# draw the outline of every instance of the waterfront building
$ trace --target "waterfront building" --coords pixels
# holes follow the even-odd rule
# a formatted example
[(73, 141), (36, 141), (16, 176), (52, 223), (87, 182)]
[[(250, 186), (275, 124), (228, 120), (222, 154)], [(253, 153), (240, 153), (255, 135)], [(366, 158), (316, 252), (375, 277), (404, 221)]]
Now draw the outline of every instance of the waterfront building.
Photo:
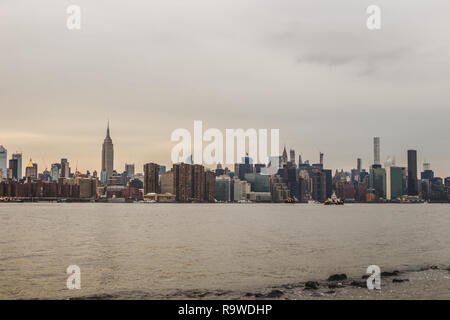
[(102, 150), (102, 171), (105, 171), (107, 176), (108, 177), (112, 176), (114, 168), (114, 150), (112, 140), (110, 136), (109, 120), (107, 126), (107, 131), (106, 136), (103, 143)]
[(158, 164), (152, 163), (148, 163), (144, 165), (144, 194), (153, 193), (159, 193), (159, 171), (160, 167)]
[(284, 202), (286, 201), (290, 198), (290, 194), (288, 186), (284, 182), (282, 177), (278, 175), (272, 175), (274, 176), (270, 176), (270, 189), (271, 201), (277, 203)]
[(237, 178), (232, 179), (233, 195), (232, 200), (236, 202), (243, 201), (247, 200), (247, 194), (251, 192), (251, 185), (249, 182), (240, 180)]
[(231, 178), (228, 176), (218, 176), (220, 177), (216, 177), (215, 184), (215, 199), (218, 201), (228, 202), (231, 201)]
[(403, 194), (403, 169), (399, 167), (392, 166), (388, 166), (385, 168), (386, 174), (386, 200), (391, 200), (400, 199)]
[(384, 168), (372, 167), (370, 171), (369, 180), (369, 189), (373, 190), (375, 192), (377, 199), (380, 198), (386, 199), (386, 171)]
[(270, 177), (267, 175), (263, 175), (260, 173), (246, 173), (243, 180), (244, 180), (250, 183), (252, 192), (270, 192)]
[(164, 194), (166, 193), (175, 194), (174, 187), (174, 178), (173, 171), (171, 170), (161, 174), (160, 180), (161, 188), (161, 193)]

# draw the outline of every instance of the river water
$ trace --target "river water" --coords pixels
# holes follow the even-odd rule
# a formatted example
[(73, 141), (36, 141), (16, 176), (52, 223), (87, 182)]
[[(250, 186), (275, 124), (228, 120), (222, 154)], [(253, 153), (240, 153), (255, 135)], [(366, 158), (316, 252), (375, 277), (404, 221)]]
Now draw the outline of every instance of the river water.
[[(375, 264), (383, 270), (416, 270), (425, 265), (450, 265), (450, 204), (347, 204), (343, 206), (326, 206), (313, 204), (122, 204), (80, 203), (1, 203), (0, 208), (0, 299), (56, 298), (61, 299), (79, 297), (152, 299), (157, 298), (188, 298), (206, 291), (225, 297), (231, 293), (242, 292), (314, 279), (326, 279), (330, 274), (345, 273), (350, 276), (365, 274), (367, 266)], [(81, 271), (81, 290), (68, 290), (66, 286), (68, 265), (78, 265)]]

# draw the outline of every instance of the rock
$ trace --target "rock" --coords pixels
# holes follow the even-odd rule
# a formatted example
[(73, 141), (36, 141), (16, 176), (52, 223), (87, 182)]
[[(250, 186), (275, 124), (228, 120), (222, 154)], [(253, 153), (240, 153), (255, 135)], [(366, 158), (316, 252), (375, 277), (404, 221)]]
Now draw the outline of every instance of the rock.
[(439, 268), (439, 267), (435, 265), (431, 265), (433, 266), (430, 266), (430, 269), (434, 270), (438, 270)]
[(284, 295), (284, 292), (283, 292), (279, 290), (273, 290), (267, 294), (266, 297), (271, 298), (278, 298)]
[(367, 288), (367, 283), (363, 281), (353, 281), (349, 284), (352, 286), (363, 288)]
[(254, 296), (254, 294), (247, 292), (247, 294), (246, 292), (244, 296), (246, 297), (250, 297)]
[(340, 281), (347, 280), (347, 278), (346, 274), (334, 274), (329, 277), (327, 281)]
[(305, 287), (304, 290), (317, 290), (319, 287), (319, 283), (314, 281), (309, 281), (305, 283)]
[(400, 274), (401, 273), (397, 270), (392, 271), (394, 272), (381, 272), (381, 276), (384, 277), (396, 276)]
[(369, 278), (369, 275), (363, 275), (362, 278), (363, 279), (365, 280)]
[(391, 281), (394, 283), (401, 283), (407, 281), (409, 281), (409, 279), (399, 279), (395, 278)]

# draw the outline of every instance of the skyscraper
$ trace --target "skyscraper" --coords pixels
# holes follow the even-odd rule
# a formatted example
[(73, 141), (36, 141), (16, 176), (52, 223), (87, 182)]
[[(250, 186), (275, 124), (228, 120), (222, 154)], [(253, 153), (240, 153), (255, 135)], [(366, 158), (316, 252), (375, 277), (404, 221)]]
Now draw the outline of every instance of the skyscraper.
[(377, 166), (381, 165), (380, 156), (380, 137), (374, 137), (374, 165), (378, 165)]
[(126, 175), (128, 178), (132, 178), (135, 174), (135, 165), (133, 164), (125, 164), (125, 171)]
[(159, 193), (159, 165), (154, 163), (148, 163), (144, 165), (144, 194), (153, 193)]
[(415, 150), (409, 150), (407, 151), (408, 163), (408, 195), (414, 195), (412, 196), (418, 195), (418, 191), (417, 172), (417, 151)]
[(102, 149), (102, 171), (105, 171), (108, 178), (112, 176), (113, 172), (114, 162), (114, 153), (112, 140), (110, 136), (109, 122), (108, 120), (106, 139), (105, 137)]
[(68, 160), (66, 158), (62, 158), (61, 161), (61, 172), (60, 176), (65, 178), (69, 178), (70, 176), (70, 168)]
[(7, 151), (4, 147), (0, 145), (0, 179), (5, 178), (7, 178)]
[(12, 159), (17, 160), (17, 165), (16, 170), (17, 177), (15, 177), (19, 180), (22, 179), (23, 176), (22, 171), (22, 154), (20, 153), (16, 153), (12, 155)]
[(36, 179), (37, 177), (37, 173), (36, 168), (33, 163), (31, 159), (30, 159), (29, 163), (26, 168), (26, 178)]
[(290, 150), (290, 160), (291, 164), (295, 166), (295, 150), (291, 149)]

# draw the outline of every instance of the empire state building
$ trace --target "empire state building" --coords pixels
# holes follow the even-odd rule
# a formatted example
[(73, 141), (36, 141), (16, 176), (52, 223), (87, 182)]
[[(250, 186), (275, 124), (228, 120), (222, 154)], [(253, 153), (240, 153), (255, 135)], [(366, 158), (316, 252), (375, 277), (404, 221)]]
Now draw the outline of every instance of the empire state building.
[(107, 177), (111, 177), (113, 173), (114, 159), (114, 152), (112, 140), (110, 136), (109, 121), (108, 121), (106, 138), (104, 140), (102, 150), (102, 172), (106, 173)]

